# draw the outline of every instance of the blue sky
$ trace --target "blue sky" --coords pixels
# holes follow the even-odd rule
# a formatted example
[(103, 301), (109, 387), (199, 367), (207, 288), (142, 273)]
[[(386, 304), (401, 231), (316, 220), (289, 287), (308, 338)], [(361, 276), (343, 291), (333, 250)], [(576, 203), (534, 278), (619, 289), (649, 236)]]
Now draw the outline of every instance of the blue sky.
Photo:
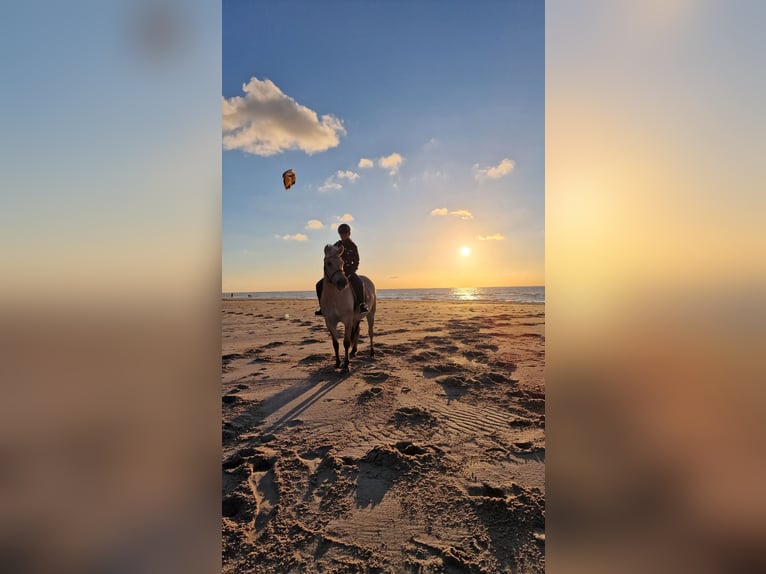
[[(464, 287), (503, 285), (541, 285), (544, 278), (544, 2), (223, 2), (222, 96), (223, 134), (222, 290), (310, 290), (321, 275), (323, 245), (337, 241), (337, 223), (348, 220), (361, 255), (360, 273), (370, 276), (379, 288)], [(282, 188), (281, 173), (294, 168), (298, 182), (289, 191)], [(470, 247), (470, 255), (461, 255), (461, 247)]]

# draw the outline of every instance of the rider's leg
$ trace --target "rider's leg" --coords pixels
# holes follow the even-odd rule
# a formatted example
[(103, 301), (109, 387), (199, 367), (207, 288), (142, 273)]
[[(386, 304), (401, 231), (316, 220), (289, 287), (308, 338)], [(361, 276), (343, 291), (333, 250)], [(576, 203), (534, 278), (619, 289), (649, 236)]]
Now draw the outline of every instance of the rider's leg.
[(362, 313), (365, 313), (369, 311), (364, 300), (363, 285), (361, 280), (356, 273), (351, 273), (348, 277), (354, 291), (356, 301), (357, 301), (359, 308)]
[(315, 315), (321, 316), (322, 315), (321, 306), (321, 298), (323, 287), (323, 279), (316, 283), (316, 290), (317, 296), (320, 306), (320, 307), (316, 312), (315, 310)]

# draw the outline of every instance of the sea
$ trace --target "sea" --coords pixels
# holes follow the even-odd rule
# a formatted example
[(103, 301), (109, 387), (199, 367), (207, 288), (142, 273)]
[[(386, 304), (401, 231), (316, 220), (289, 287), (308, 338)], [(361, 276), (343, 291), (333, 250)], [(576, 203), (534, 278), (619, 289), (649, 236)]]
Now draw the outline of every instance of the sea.
[[(377, 295), (380, 300), (448, 301), (503, 302), (545, 304), (545, 286), (540, 286), (515, 287), (444, 288), (408, 289), (377, 289)], [(233, 292), (221, 293), (224, 299), (234, 298), (271, 299), (315, 299), (317, 294), (313, 291), (306, 291), (242, 292)]]

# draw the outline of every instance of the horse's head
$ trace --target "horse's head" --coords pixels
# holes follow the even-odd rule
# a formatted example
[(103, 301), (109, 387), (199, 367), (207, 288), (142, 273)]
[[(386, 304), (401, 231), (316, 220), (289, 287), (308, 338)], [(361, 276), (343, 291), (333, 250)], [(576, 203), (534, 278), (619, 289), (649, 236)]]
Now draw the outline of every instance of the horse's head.
[(343, 261), (341, 257), (344, 250), (343, 246), (336, 247), (332, 245), (326, 245), (324, 251), (325, 255), (324, 260), (324, 277), (330, 282), (339, 290), (345, 288), (347, 284), (347, 279), (343, 269)]

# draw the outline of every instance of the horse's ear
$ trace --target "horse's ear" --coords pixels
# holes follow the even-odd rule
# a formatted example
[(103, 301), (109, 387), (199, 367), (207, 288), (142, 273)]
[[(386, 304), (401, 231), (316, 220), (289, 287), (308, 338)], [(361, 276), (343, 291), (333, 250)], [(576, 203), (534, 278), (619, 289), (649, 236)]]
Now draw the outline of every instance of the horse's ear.
[(343, 245), (340, 245), (338, 249), (337, 254), (338, 256), (342, 255), (345, 249)]
[(329, 244), (326, 244), (324, 249), (324, 253), (326, 257), (330, 254), (331, 249), (333, 249), (333, 246)]

